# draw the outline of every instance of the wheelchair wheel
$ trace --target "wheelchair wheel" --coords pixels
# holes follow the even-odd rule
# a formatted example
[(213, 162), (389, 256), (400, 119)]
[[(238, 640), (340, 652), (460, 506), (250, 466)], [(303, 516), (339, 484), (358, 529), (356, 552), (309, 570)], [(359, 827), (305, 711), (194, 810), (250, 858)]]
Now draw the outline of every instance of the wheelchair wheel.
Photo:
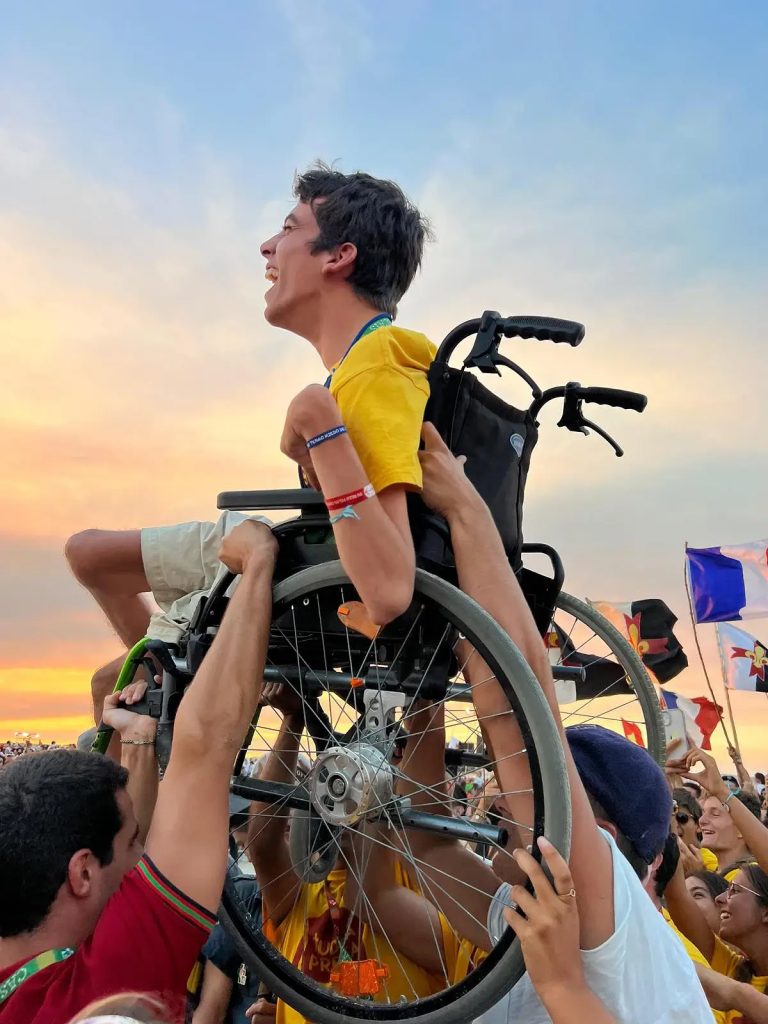
[(657, 692), (649, 674), (637, 652), (610, 622), (585, 602), (562, 592), (558, 598), (547, 640), (552, 665), (575, 665), (583, 668), (585, 677), (582, 683), (562, 682), (555, 683), (564, 726), (595, 723), (641, 741), (658, 763), (663, 764), (665, 759), (665, 743), (663, 723)]
[[(252, 798), (249, 840), (240, 856), (252, 856), (264, 897), (262, 928), (225, 889), (220, 919), (231, 934), (247, 968), (259, 974), (266, 988), (315, 1023), (413, 1018), (431, 1024), (469, 1021), (500, 1000), (525, 971), (518, 942), (509, 928), (493, 946), (486, 937), (487, 912), (512, 861), (509, 850), (545, 834), (567, 857), (570, 835), (570, 799), (562, 749), (551, 714), (536, 679), (507, 635), (478, 605), (447, 582), (418, 569), (412, 608), (372, 639), (349, 627), (341, 612), (357, 597), (338, 561), (308, 568), (276, 585), (265, 681), (282, 682), (282, 699), (293, 697), (291, 740), (272, 707), (258, 713), (232, 792)], [(512, 708), (486, 719), (507, 767), (486, 747), (469, 686), (499, 687)], [(502, 793), (493, 790), (493, 770), (519, 781)], [(479, 808), (484, 791), (493, 813), (460, 814), (464, 806)], [(473, 851), (478, 843), (495, 855), (494, 868)], [(304, 768), (297, 778), (297, 748)]]

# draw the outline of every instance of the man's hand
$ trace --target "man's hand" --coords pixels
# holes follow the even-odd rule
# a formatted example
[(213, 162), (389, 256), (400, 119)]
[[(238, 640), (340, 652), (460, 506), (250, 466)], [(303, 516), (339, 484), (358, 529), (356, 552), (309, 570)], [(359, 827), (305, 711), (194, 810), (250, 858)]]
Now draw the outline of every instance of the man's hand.
[(102, 716), (103, 723), (111, 728), (123, 738), (140, 739), (153, 739), (156, 732), (156, 724), (155, 720), (146, 715), (138, 714), (127, 709), (142, 699), (147, 689), (147, 683), (143, 680), (131, 683), (120, 692), (110, 694), (105, 698)]
[(704, 870), (704, 863), (699, 849), (692, 844), (687, 844), (678, 835), (677, 839), (681, 862), (685, 876), (687, 877), (696, 872)]
[(276, 1013), (276, 1003), (271, 1002), (264, 998), (258, 998), (251, 1006), (246, 1009), (245, 1014), (251, 1024), (274, 1024)]
[(281, 713), (284, 719), (300, 719), (302, 710), (302, 700), (293, 688), (288, 685), (281, 683), (265, 683), (260, 700), (261, 704), (270, 706)]
[(241, 575), (245, 570), (247, 565), (255, 560), (257, 565), (270, 561), (274, 564), (278, 547), (277, 542), (269, 527), (265, 524), (254, 520), (246, 520), (238, 525), (224, 537), (219, 552), (219, 560), (231, 571)]
[[(696, 782), (711, 795), (723, 800), (729, 794), (729, 789), (721, 777), (720, 771), (713, 757), (699, 748), (693, 746), (683, 759), (668, 761), (666, 767), (667, 773), (677, 773)], [(702, 765), (702, 770), (697, 772), (691, 770), (696, 763)]]
[(434, 425), (430, 423), (424, 423), (422, 430), (422, 437), (425, 447), (419, 454), (423, 476), (423, 485), (422, 498), (431, 509), (448, 520), (452, 512), (466, 502), (468, 497), (477, 499), (477, 492), (466, 476), (464, 470), (465, 456), (454, 456), (445, 444)]
[(313, 384), (306, 387), (293, 399), (288, 408), (280, 445), (282, 453), (299, 465), (311, 486), (319, 490), (319, 482), (313, 467), (310, 452), (306, 446), (307, 440), (314, 436), (342, 423), (341, 414), (335, 400), (328, 389), (318, 384)]

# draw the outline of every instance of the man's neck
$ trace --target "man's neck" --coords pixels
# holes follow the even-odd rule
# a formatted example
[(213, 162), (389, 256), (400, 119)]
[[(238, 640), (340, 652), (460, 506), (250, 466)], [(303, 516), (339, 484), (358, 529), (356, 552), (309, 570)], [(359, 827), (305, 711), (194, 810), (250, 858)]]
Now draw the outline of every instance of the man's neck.
[(67, 926), (60, 920), (47, 920), (43, 925), (31, 932), (0, 940), (0, 970), (4, 970), (13, 965), (25, 962), (50, 949), (57, 949), (78, 946), (87, 936), (87, 932), (84, 933), (82, 926)]
[(335, 304), (333, 309), (323, 310), (318, 318), (310, 340), (317, 350), (325, 367), (329, 370), (338, 364), (361, 329), (381, 311), (353, 297), (341, 304)]
[(748, 859), (752, 856), (744, 843), (740, 841), (732, 847), (725, 849), (715, 851), (718, 861), (718, 870), (722, 872), (724, 868), (739, 861)]

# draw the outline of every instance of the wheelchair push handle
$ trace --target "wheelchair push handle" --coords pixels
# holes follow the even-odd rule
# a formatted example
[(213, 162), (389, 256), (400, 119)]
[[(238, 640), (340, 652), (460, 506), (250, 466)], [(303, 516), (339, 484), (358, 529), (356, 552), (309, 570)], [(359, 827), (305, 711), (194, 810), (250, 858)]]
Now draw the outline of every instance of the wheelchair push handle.
[(586, 387), (580, 389), (580, 397), (585, 403), (600, 404), (642, 413), (647, 406), (647, 396), (636, 392), (604, 387)]
[(574, 347), (579, 346), (585, 335), (585, 326), (577, 322), (563, 319), (535, 316), (510, 316), (502, 321), (502, 331), (505, 337), (535, 338), (544, 341), (548, 340), (558, 343), (564, 343)]
[(452, 354), (460, 342), (476, 334), (476, 339), (471, 352), (464, 361), (465, 368), (473, 367), (485, 372), (499, 372), (496, 364), (507, 365), (498, 353), (498, 347), (503, 337), (535, 338), (542, 341), (549, 340), (576, 346), (584, 339), (585, 329), (582, 324), (564, 319), (527, 315), (503, 317), (497, 311), (485, 311), (481, 317), (466, 321), (452, 330), (441, 343), (436, 358), (436, 362), (448, 363)]

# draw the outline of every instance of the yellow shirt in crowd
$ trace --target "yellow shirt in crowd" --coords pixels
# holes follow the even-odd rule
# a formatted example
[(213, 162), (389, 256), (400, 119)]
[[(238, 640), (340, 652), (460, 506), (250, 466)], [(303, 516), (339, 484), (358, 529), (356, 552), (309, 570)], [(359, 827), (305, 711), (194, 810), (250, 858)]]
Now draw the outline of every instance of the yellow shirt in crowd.
[(422, 487), (421, 467), (417, 455), (425, 408), (429, 395), (427, 372), (436, 352), (435, 346), (422, 334), (386, 323), (362, 337), (332, 371), (330, 390), (338, 405), (349, 436), (376, 492), (397, 484), (416, 491)]
[[(736, 952), (717, 936), (715, 936), (715, 948), (710, 965), (715, 971), (731, 978), (735, 976), (738, 969), (745, 961), (745, 957)], [(722, 1017), (723, 1024), (741, 1024), (745, 1019), (739, 1011), (733, 1010), (726, 1012)], [(768, 976), (751, 977), (751, 984), (761, 992), (765, 993), (768, 986)]]
[[(397, 951), (382, 934), (375, 931), (358, 919), (350, 920), (350, 911), (344, 907), (344, 894), (347, 872), (343, 868), (330, 871), (326, 882), (304, 884), (292, 910), (269, 937), (281, 954), (307, 976), (325, 987), (331, 986), (330, 976), (339, 961), (339, 934), (349, 956), (354, 960), (374, 959), (388, 968), (388, 978), (382, 981), (377, 1001), (396, 1003), (401, 996), (410, 1001), (437, 993), (446, 988), (445, 976), (431, 974)], [(441, 913), (440, 922), (445, 969), (449, 980), (455, 976), (458, 944), (455, 933)], [(277, 1005), (276, 1024), (307, 1024), (303, 1015), (280, 1000)], [(413, 889), (411, 881), (398, 863), (396, 870), (397, 881)], [(328, 896), (328, 891), (340, 910), (335, 924), (332, 918)]]

